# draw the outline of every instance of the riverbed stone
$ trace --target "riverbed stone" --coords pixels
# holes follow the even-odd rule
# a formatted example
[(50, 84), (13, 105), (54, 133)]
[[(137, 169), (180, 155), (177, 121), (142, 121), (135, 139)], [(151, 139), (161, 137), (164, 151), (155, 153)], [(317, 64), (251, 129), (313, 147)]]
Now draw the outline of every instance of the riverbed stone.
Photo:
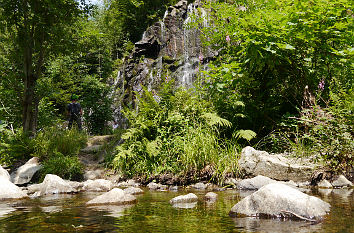
[(342, 175), (340, 175), (337, 179), (332, 182), (333, 187), (341, 188), (344, 187), (352, 187), (353, 185), (353, 183), (346, 179), (346, 177)]
[(124, 187), (140, 187), (141, 185), (141, 184), (132, 179), (130, 179), (126, 181), (123, 181), (117, 184), (118, 189), (119, 188)]
[(25, 184), (29, 183), (36, 172), (40, 170), (42, 166), (40, 165), (38, 157), (33, 157), (23, 165), (18, 168), (15, 172), (11, 174), (11, 177), (14, 184), (19, 185)]
[(205, 199), (208, 201), (216, 201), (216, 200), (218, 196), (219, 195), (213, 192), (209, 192), (205, 195)]
[(249, 146), (248, 146), (242, 150), (240, 159), (239, 160), (239, 166), (240, 170), (245, 176), (252, 177), (259, 175), (267, 176), (268, 177), (277, 180), (285, 181), (292, 180), (296, 182), (306, 181), (310, 180), (313, 171), (315, 167), (315, 164), (313, 164), (308, 161), (303, 161), (299, 158), (288, 158), (281, 154), (270, 154), (265, 151), (259, 151)]
[(199, 183), (193, 184), (192, 183), (191, 188), (199, 190), (203, 190), (207, 189), (208, 185), (200, 182)]
[(316, 197), (310, 196), (302, 192), (287, 185), (279, 183), (272, 183), (263, 187), (257, 191), (243, 199), (231, 208), (230, 215), (235, 216), (239, 215), (243, 216), (264, 217), (289, 218), (312, 219), (319, 219), (328, 213), (330, 209), (330, 205), (327, 203)]
[(5, 170), (0, 164), (0, 179), (2, 177), (9, 180), (10, 181), (11, 181), (10, 176), (7, 170)]
[(236, 183), (236, 187), (239, 189), (248, 190), (257, 190), (264, 186), (265, 185), (272, 183), (274, 183), (278, 182), (265, 176), (259, 175), (253, 178), (241, 180)]
[(41, 184), (39, 194), (40, 196), (52, 194), (67, 193), (72, 193), (77, 192), (70, 184), (58, 176), (56, 175), (51, 174), (47, 174), (44, 179), (44, 180)]
[(163, 191), (167, 190), (167, 185), (163, 185), (158, 183), (152, 182), (151, 182), (146, 186), (151, 190), (156, 190)]
[(101, 205), (110, 204), (121, 205), (133, 203), (137, 201), (136, 197), (130, 194), (126, 194), (123, 190), (118, 188), (114, 188), (114, 189), (91, 200), (86, 203), (88, 205)]
[(325, 179), (321, 181), (317, 184), (318, 188), (325, 188), (329, 189), (334, 187), (332, 185), (327, 179), (326, 181)]
[(190, 203), (195, 202), (199, 199), (198, 198), (194, 193), (190, 193), (186, 195), (182, 195), (175, 197), (172, 199), (170, 201), (171, 204), (180, 203)]
[(20, 188), (14, 184), (9, 180), (5, 177), (0, 177), (0, 200), (11, 199), (19, 199), (23, 198), (28, 197), (26, 193)]
[(94, 191), (98, 192), (107, 191), (111, 190), (113, 188), (113, 184), (111, 181), (103, 179), (98, 179), (94, 180), (89, 180), (85, 181), (83, 186), (83, 190), (88, 191)]
[(145, 192), (141, 189), (136, 187), (129, 187), (123, 190), (126, 194), (136, 195), (137, 194), (141, 194)]

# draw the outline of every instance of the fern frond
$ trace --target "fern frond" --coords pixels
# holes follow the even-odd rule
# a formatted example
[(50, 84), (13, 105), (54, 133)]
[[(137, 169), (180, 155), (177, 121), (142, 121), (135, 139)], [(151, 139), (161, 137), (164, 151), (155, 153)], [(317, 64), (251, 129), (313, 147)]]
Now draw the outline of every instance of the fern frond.
[(257, 134), (254, 131), (250, 130), (239, 130), (235, 132), (234, 137), (237, 139), (241, 138), (246, 140), (249, 141), (256, 137)]
[(209, 126), (214, 126), (227, 127), (231, 127), (232, 125), (233, 124), (229, 121), (219, 116), (215, 113), (210, 113), (210, 112), (202, 115), (202, 118), (204, 118)]

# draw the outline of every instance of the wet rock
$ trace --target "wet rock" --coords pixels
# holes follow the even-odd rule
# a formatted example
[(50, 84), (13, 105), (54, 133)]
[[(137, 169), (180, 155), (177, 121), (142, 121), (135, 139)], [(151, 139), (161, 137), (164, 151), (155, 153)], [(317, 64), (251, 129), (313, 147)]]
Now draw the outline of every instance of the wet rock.
[(291, 158), (287, 158), (280, 154), (270, 154), (264, 151), (258, 151), (253, 148), (248, 146), (241, 151), (241, 157), (239, 161), (239, 167), (241, 171), (247, 176), (254, 176), (261, 175), (266, 176), (273, 179), (286, 181), (288, 180), (292, 180), (296, 182), (306, 181), (310, 180), (315, 165), (310, 163), (309, 161), (302, 161), (299, 159)]
[(1, 177), (9, 180), (10, 182), (10, 179), (11, 181), (10, 176), (7, 170), (5, 170), (0, 164), (0, 179)]
[(41, 166), (39, 163), (39, 158), (37, 157), (33, 157), (27, 162), (23, 165), (17, 169), (17, 171), (11, 174), (11, 178), (14, 184), (19, 185), (25, 184), (30, 182), (35, 173), (40, 170)]
[(99, 205), (110, 204), (121, 205), (133, 203), (137, 201), (136, 197), (130, 194), (126, 194), (123, 190), (118, 188), (114, 188), (114, 189), (91, 200), (86, 203), (88, 205)]
[(199, 190), (203, 190), (207, 189), (208, 185), (207, 185), (203, 183), (197, 183), (192, 185), (191, 184), (191, 188)]
[(259, 175), (255, 177), (250, 179), (245, 179), (238, 182), (237, 183), (236, 185), (238, 189), (251, 190), (255, 190), (259, 189), (265, 185), (272, 183), (276, 183), (277, 181), (261, 175)]
[(151, 190), (156, 190), (163, 191), (167, 190), (167, 186), (166, 185), (158, 184), (154, 182), (152, 182), (148, 184), (147, 187)]
[(172, 204), (179, 203), (190, 203), (195, 202), (199, 199), (198, 198), (195, 194), (191, 193), (190, 193), (186, 195), (181, 195), (174, 198), (170, 200), (171, 205)]
[(346, 179), (346, 177), (342, 175), (340, 175), (337, 179), (332, 182), (333, 187), (341, 188), (344, 187), (352, 187), (353, 185), (353, 183)]
[(47, 174), (44, 179), (44, 180), (41, 184), (39, 194), (41, 196), (50, 194), (69, 193), (77, 192), (70, 184), (58, 176), (57, 175)]
[(0, 200), (9, 199), (19, 199), (23, 198), (28, 197), (26, 193), (20, 188), (11, 182), (5, 177), (0, 177)]
[(273, 183), (265, 186), (249, 196), (243, 199), (231, 208), (230, 215), (233, 216), (242, 215), (258, 217), (294, 218), (307, 219), (319, 219), (330, 211), (330, 205), (318, 198), (303, 193), (298, 190), (286, 185), (279, 183)]
[(212, 192), (208, 192), (205, 196), (205, 199), (208, 201), (216, 201), (216, 200), (218, 196), (216, 193)]
[(141, 189), (136, 187), (129, 187), (123, 190), (126, 194), (136, 195), (137, 194), (141, 194), (145, 192)]
[(317, 184), (318, 188), (329, 188), (327, 189), (333, 188), (332, 184), (328, 181), (327, 180), (323, 180)]
[(113, 185), (111, 181), (102, 179), (98, 179), (94, 180), (89, 180), (85, 181), (83, 186), (83, 190), (88, 191), (98, 191), (96, 192), (108, 191), (112, 189), (113, 187)]

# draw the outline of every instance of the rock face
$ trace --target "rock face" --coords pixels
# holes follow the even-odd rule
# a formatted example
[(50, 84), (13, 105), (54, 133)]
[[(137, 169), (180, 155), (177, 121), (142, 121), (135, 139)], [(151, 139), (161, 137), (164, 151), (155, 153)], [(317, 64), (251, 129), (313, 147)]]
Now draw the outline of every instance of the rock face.
[(102, 179), (97, 179), (95, 180), (89, 180), (85, 181), (83, 186), (83, 190), (88, 191), (95, 191), (99, 192), (104, 191), (108, 191), (112, 189), (113, 187), (113, 185), (111, 181)]
[(310, 196), (286, 185), (279, 183), (272, 183), (274, 184), (269, 184), (263, 187), (254, 193), (248, 196), (231, 208), (230, 216), (241, 215), (260, 217), (290, 218), (311, 219), (319, 219), (327, 213), (330, 209), (330, 205), (316, 197)]
[(276, 183), (277, 181), (261, 175), (259, 175), (257, 176), (249, 179), (245, 179), (237, 182), (236, 185), (238, 189), (253, 190), (257, 190), (266, 185), (272, 183)]
[(110, 191), (91, 200), (86, 203), (88, 205), (97, 205), (112, 204), (119, 205), (132, 203), (136, 202), (136, 198), (132, 195), (130, 194), (126, 194), (123, 190), (118, 188), (115, 188)]
[(254, 176), (261, 175), (266, 176), (273, 179), (280, 180), (292, 180), (296, 182), (306, 181), (310, 180), (315, 165), (307, 162), (306, 161), (307, 165), (302, 165), (300, 160), (289, 159), (279, 154), (270, 154), (264, 151), (258, 151), (253, 148), (248, 146), (242, 150), (241, 155), (239, 162), (239, 167), (241, 171), (247, 176)]
[(332, 185), (335, 187), (352, 187), (353, 185), (353, 183), (346, 179), (347, 178), (342, 175), (340, 175), (337, 179), (332, 182)]
[(197, 202), (198, 198), (195, 194), (191, 193), (190, 193), (186, 195), (181, 195), (174, 198), (170, 200), (171, 205), (172, 204), (181, 203), (188, 203)]
[(19, 167), (15, 173), (11, 174), (12, 179), (13, 183), (18, 185), (25, 184), (30, 182), (34, 174), (39, 170), (40, 170), (41, 166), (39, 163), (39, 159), (38, 157), (34, 157), (30, 159), (30, 160), (20, 167)]
[(18, 199), (27, 197), (27, 194), (14, 184), (7, 179), (8, 178), (0, 177), (0, 200), (9, 199)]
[[(204, 9), (200, 7), (199, 1), (189, 4), (187, 0), (181, 0), (175, 5), (168, 8), (162, 20), (154, 24), (145, 31), (141, 40), (136, 43), (134, 50), (130, 56), (125, 61), (115, 80), (112, 80), (112, 84), (115, 88), (114, 95), (116, 99), (122, 101), (126, 104), (133, 102), (135, 99), (135, 93), (141, 93), (143, 86), (147, 87), (149, 91), (156, 89), (162, 82), (175, 79), (177, 86), (191, 87), (199, 68), (218, 53), (208, 49), (202, 49), (200, 38), (200, 32), (195, 29), (189, 29), (185, 27), (191, 20), (191, 14), (198, 11), (205, 20), (204, 26), (207, 26), (207, 14)], [(115, 106), (115, 117), (117, 121), (122, 117), (120, 112), (122, 105)]]
[(40, 189), (39, 194), (41, 196), (51, 194), (68, 193), (72, 193), (77, 191), (67, 182), (58, 176), (57, 175), (47, 174), (44, 180), (40, 185)]
[(0, 164), (0, 178), (2, 178), (6, 179), (10, 181), (10, 176), (7, 170), (5, 170)]

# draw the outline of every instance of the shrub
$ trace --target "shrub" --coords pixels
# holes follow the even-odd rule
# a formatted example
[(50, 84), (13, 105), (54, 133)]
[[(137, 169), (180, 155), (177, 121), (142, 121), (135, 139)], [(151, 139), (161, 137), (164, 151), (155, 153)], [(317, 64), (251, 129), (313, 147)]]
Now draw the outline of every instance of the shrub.
[(42, 166), (43, 164), (41, 171), (40, 169), (41, 175), (41, 180), (43, 180), (46, 174), (54, 174), (64, 179), (73, 180), (79, 181), (83, 179), (83, 166), (79, 160), (77, 156), (65, 156), (61, 153), (60, 152), (56, 152), (48, 159), (44, 161), (43, 160)]

